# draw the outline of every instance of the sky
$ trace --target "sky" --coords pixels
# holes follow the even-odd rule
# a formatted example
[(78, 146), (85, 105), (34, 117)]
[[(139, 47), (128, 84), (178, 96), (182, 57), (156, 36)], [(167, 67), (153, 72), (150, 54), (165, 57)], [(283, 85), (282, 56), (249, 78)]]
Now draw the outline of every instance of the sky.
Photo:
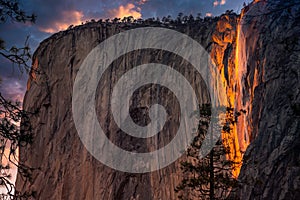
[[(181, 12), (187, 15), (192, 14), (195, 16), (200, 12), (202, 16), (209, 15), (217, 16), (228, 10), (232, 10), (239, 14), (244, 2), (248, 4), (251, 0), (163, 0), (74, 0), (27, 0), (20, 2), (21, 7), (29, 14), (33, 13), (38, 16), (35, 24), (28, 23), (24, 24), (9, 21), (4, 24), (0, 24), (0, 38), (5, 40), (7, 48), (14, 46), (22, 47), (28, 35), (32, 54), (39, 44), (39, 43), (56, 32), (67, 29), (70, 24), (79, 25), (83, 22), (93, 19), (97, 20), (101, 19), (129, 16), (137, 18), (161, 17), (171, 15), (174, 19)], [(0, 92), (6, 97), (12, 100), (17, 100), (22, 102), (24, 94), (26, 90), (27, 74), (20, 74), (17, 66), (12, 66), (12, 64), (0, 57), (0, 75), (2, 82), (0, 85)]]

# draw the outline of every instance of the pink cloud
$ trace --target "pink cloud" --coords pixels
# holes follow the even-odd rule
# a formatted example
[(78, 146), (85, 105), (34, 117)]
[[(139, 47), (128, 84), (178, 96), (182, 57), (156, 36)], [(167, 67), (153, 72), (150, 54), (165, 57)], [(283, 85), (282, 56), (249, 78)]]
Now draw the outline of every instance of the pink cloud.
[(219, 5), (225, 5), (226, 4), (226, 0), (220, 0), (222, 1), (215, 0), (213, 3), (214, 8), (215, 7)]
[[(141, 9), (133, 4), (131, 3), (129, 3), (123, 6), (124, 5), (122, 5), (115, 9), (108, 11), (109, 17), (114, 18), (114, 17), (121, 18), (127, 17), (130, 16), (134, 17), (136, 19), (141, 18)], [(142, 0), (141, 3), (145, 3), (147, 1), (143, 0), (145, 1)]]
[(2, 78), (2, 82), (0, 86), (4, 96), (6, 98), (13, 101), (23, 102), (23, 99), (26, 88), (20, 80), (16, 79), (12, 79), (5, 77), (0, 77)]
[(62, 30), (66, 30), (71, 24), (75, 26), (78, 25), (80, 25), (83, 21), (84, 16), (82, 11), (72, 10), (70, 11), (63, 11), (62, 13), (62, 17), (60, 20), (52, 22), (51, 24), (44, 26), (40, 26), (39, 29), (40, 31), (48, 33), (54, 33)]
[(213, 6), (215, 7), (219, 5), (219, 2), (217, 0), (213, 2)]
[(146, 3), (147, 2), (149, 1), (147, 0), (139, 0), (141, 1), (137, 2), (138, 5), (142, 5)]

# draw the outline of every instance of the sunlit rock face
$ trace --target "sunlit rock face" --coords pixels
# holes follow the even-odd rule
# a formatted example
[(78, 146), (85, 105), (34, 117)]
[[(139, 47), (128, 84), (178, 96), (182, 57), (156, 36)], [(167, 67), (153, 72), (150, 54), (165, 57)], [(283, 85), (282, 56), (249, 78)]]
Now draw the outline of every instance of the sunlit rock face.
[(243, 97), (240, 105), (245, 108), (248, 113), (245, 124), (248, 128), (251, 143), (246, 152), (239, 178), (243, 183), (238, 195), (241, 199), (297, 199), (300, 195), (300, 135), (299, 105), (300, 99), (300, 70), (299, 66), (300, 60), (300, 56), (299, 52), (300, 46), (300, 10), (299, 1), (277, 1), (256, 1), (244, 10), (244, 15), (241, 21), (242, 24), (240, 30), (242, 36), (238, 42), (243, 44), (244, 48), (239, 51), (239, 59), (240, 67), (244, 70), (240, 73), (241, 85), (243, 92)]
[[(139, 199), (143, 200), (150, 199), (177, 199), (177, 194), (173, 191), (183, 178), (179, 163), (186, 157), (184, 156), (169, 166), (158, 171), (142, 174), (133, 174), (116, 171), (100, 163), (88, 152), (80, 140), (75, 127), (72, 116), (72, 92), (76, 74), (83, 61), (91, 50), (101, 42), (113, 35), (128, 29), (140, 27), (146, 25), (91, 23), (63, 32), (61, 32), (42, 42), (34, 55), (34, 67), (40, 73), (33, 73), (28, 85), (24, 101), (24, 109), (36, 113), (31, 119), (34, 131), (34, 142), (30, 147), (20, 149), (20, 159), (37, 170), (33, 171), (32, 182), (25, 181), (19, 177), (17, 181), (17, 188), (22, 191), (35, 191), (35, 199)], [(206, 91), (206, 87), (201, 77), (187, 61), (169, 52), (164, 52), (160, 50), (144, 50), (131, 52), (117, 59), (104, 74), (98, 86), (95, 102), (98, 119), (102, 126), (109, 130), (108, 138), (113, 142), (125, 150), (139, 152), (148, 152), (167, 145), (173, 138), (178, 128), (180, 108), (173, 94), (166, 88), (149, 85), (142, 88), (134, 94), (134, 100), (130, 114), (133, 120), (140, 125), (147, 124), (148, 108), (154, 103), (161, 103), (170, 115), (163, 132), (149, 139), (137, 139), (122, 132), (115, 123), (110, 112), (110, 97), (114, 86), (122, 74), (131, 68), (145, 63), (158, 62), (172, 67), (184, 75), (196, 92), (200, 104), (209, 102), (210, 97)], [(200, 43), (205, 48), (210, 52), (212, 43), (211, 39), (218, 19), (190, 24), (182, 24), (174, 27), (177, 31), (185, 33)], [(184, 101), (189, 102), (189, 98)]]

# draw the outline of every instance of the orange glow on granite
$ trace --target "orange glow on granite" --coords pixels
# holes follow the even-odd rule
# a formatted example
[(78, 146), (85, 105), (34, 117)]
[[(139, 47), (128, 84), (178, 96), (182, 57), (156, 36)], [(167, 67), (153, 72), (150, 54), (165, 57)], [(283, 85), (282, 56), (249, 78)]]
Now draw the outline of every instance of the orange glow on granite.
[(235, 111), (238, 111), (247, 109), (247, 113), (243, 114), (243, 113), (238, 117), (238, 121), (235, 126), (233, 130), (233, 135), (236, 135), (235, 146), (236, 144), (236, 152), (233, 159), (237, 163), (233, 173), (235, 177), (238, 177), (242, 165), (242, 161), (243, 155), (249, 144), (249, 138), (248, 134), (250, 133), (251, 129), (249, 124), (247, 120), (248, 120), (249, 110), (246, 108), (250, 105), (247, 101), (247, 105), (243, 105), (243, 89), (242, 82), (244, 73), (246, 69), (246, 61), (247, 61), (245, 49), (245, 44), (246, 45), (244, 41), (245, 39), (243, 35), (242, 30), (241, 22), (244, 15), (244, 10), (242, 10), (237, 26), (236, 48), (235, 51), (235, 84), (231, 86), (235, 88), (234, 97), (230, 97), (231, 101), (233, 100), (232, 105), (234, 105)]
[(31, 81), (35, 81), (37, 77), (36, 75), (36, 71), (38, 67), (38, 61), (37, 57), (34, 61), (33, 59), (33, 62), (30, 73), (29, 74), (29, 78), (27, 82), (27, 91), (30, 89), (31, 85)]
[[(226, 87), (227, 96), (228, 102), (228, 106), (235, 109), (235, 111), (239, 111), (244, 108), (243, 105), (243, 94), (242, 85), (243, 75), (245, 70), (246, 64), (246, 56), (244, 50), (245, 46), (244, 39), (241, 34), (241, 20), (243, 16), (243, 11), (239, 19), (237, 19), (238, 24), (235, 31), (233, 27), (234, 26), (232, 22), (228, 16), (224, 16), (217, 22), (216, 31), (213, 35), (212, 39), (215, 44), (211, 53), (211, 57), (218, 68), (219, 72), (221, 75), (222, 81)], [(247, 123), (248, 117), (247, 118), (248, 110), (246, 114), (241, 114), (236, 124), (232, 125), (230, 133), (222, 132), (222, 137), (223, 143), (225, 147), (230, 149), (230, 153), (227, 155), (227, 159), (234, 162), (233, 169), (232, 173), (234, 177), (238, 177), (242, 163), (243, 154), (249, 144), (249, 139), (244, 139), (249, 132), (250, 134), (251, 128), (246, 126), (250, 123)], [(227, 48), (229, 43), (234, 43), (236, 41), (235, 51), (232, 57), (228, 58), (227, 68), (228, 78), (225, 77), (224, 54), (225, 49)], [(227, 116), (228, 118), (231, 116)]]

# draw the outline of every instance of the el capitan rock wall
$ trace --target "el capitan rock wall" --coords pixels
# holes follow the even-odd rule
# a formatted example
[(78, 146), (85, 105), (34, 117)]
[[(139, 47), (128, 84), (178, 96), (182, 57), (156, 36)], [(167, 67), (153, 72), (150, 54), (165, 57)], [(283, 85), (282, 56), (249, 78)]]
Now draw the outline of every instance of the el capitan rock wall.
[[(243, 10), (240, 22), (235, 15), (226, 15), (207, 21), (168, 27), (185, 33), (200, 43), (211, 55), (223, 78), (227, 85), (228, 100), (231, 106), (248, 111), (241, 119), (230, 138), (225, 139), (233, 151), (229, 159), (241, 161), (244, 151), (246, 151), (242, 168), (236, 172), (243, 184), (234, 198), (241, 199), (296, 199), (299, 194), (299, 151), (300, 147), (299, 136), (300, 67), (299, 48), (300, 44), (299, 35), (300, 28), (299, 7), (296, 2), (274, 1), (256, 1)], [(24, 109), (37, 113), (31, 119), (34, 130), (34, 141), (32, 145), (20, 150), (20, 160), (35, 168), (31, 182), (24, 182), (19, 176), (16, 185), (20, 191), (36, 191), (36, 199), (178, 199), (174, 189), (180, 181), (182, 176), (179, 164), (183, 157), (171, 165), (158, 171), (144, 174), (133, 174), (118, 172), (103, 165), (89, 154), (78, 137), (72, 117), (72, 90), (77, 71), (87, 54), (102, 41), (115, 34), (128, 29), (144, 26), (137, 24), (124, 24), (88, 23), (88, 24), (58, 33), (41, 43), (34, 56), (34, 66), (42, 73), (33, 75), (28, 84), (28, 90), (25, 96)], [(109, 129), (121, 133), (108, 115), (109, 97), (118, 76), (130, 68), (139, 64), (157, 61), (176, 67), (174, 63), (180, 63), (178, 70), (193, 83), (194, 89), (198, 91), (206, 87), (187, 62), (169, 53), (158, 51), (135, 51), (117, 60), (103, 78), (103, 84), (99, 84), (96, 101), (98, 118)], [(135, 94), (138, 99), (132, 114), (137, 122), (145, 123), (148, 105), (156, 101), (151, 98), (153, 92), (165, 95), (158, 101), (177, 114), (179, 108), (171, 93), (163, 87), (159, 89), (155, 86), (149, 86)], [(166, 132), (153, 140), (143, 141), (125, 136), (109, 135), (110, 140), (129, 150), (136, 149), (142, 152), (165, 145), (172, 139), (178, 118), (175, 114), (174, 120), (169, 122)], [(204, 104), (209, 99), (208, 94), (198, 92), (198, 96)], [(170, 26), (152, 23), (146, 26)]]
[[(180, 162), (184, 157), (166, 168), (154, 172), (142, 174), (132, 174), (115, 171), (102, 164), (89, 154), (80, 140), (74, 125), (72, 117), (72, 90), (77, 71), (88, 53), (102, 41), (115, 34), (128, 29), (140, 27), (142, 25), (124, 24), (89, 23), (64, 32), (58, 33), (41, 43), (34, 56), (34, 64), (39, 73), (34, 73), (29, 81), (24, 101), (24, 109), (37, 113), (30, 118), (34, 131), (34, 143), (27, 148), (21, 149), (20, 159), (34, 168), (32, 180), (24, 182), (20, 177), (17, 181), (17, 188), (22, 191), (35, 191), (35, 199), (154, 199), (177, 199), (177, 194), (173, 191), (182, 178)], [(194, 69), (186, 61), (175, 55), (158, 50), (150, 51), (145, 50), (132, 52), (116, 60), (104, 74), (102, 82), (98, 84), (96, 103), (98, 117), (103, 126), (110, 130), (108, 137), (124, 149), (142, 152), (159, 148), (169, 143), (177, 129), (179, 108), (178, 103), (167, 89), (154, 86), (147, 87), (136, 94), (136, 103), (131, 116), (139, 123), (145, 123), (144, 114), (147, 114), (147, 106), (151, 105), (155, 99), (152, 94), (159, 92), (159, 102), (164, 105), (171, 114), (175, 112), (174, 120), (167, 123), (165, 132), (149, 140), (140, 140), (123, 135), (109, 115), (110, 104), (109, 99), (112, 93), (112, 89), (119, 77), (132, 67), (145, 63), (158, 62), (174, 67), (187, 78), (197, 92), (200, 102), (207, 103), (209, 98), (201, 77), (196, 74)], [(195, 39), (208, 49), (212, 48), (211, 38), (215, 28), (217, 20), (210, 20), (205, 22), (196, 23), (191, 25), (184, 24), (177, 26), (176, 30), (183, 32)]]

